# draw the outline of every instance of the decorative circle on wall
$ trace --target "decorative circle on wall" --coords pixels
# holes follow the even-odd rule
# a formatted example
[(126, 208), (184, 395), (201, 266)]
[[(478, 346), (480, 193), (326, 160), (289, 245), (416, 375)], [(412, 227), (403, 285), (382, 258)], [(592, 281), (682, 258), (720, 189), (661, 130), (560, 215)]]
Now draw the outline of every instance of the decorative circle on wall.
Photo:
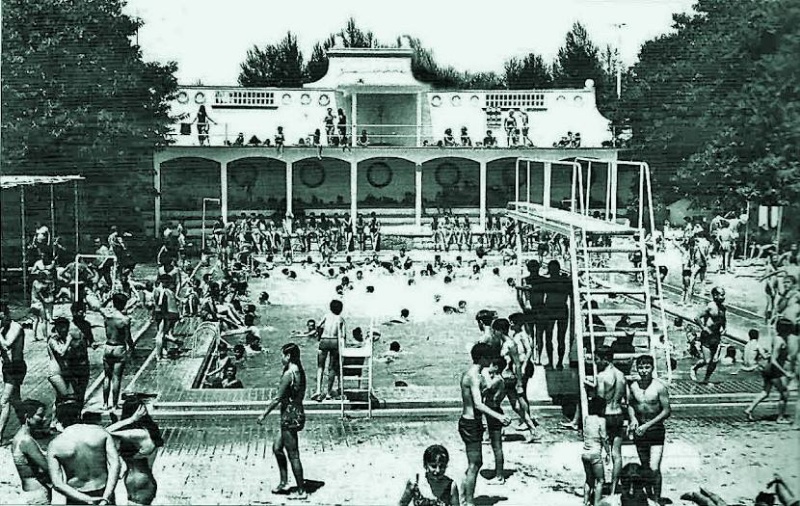
[(308, 93), (305, 93), (301, 95), (301, 104), (304, 105), (308, 105), (312, 102), (311, 97)]
[(461, 176), (459, 167), (455, 164), (451, 162), (443, 162), (436, 167), (435, 174), (435, 179), (438, 184), (443, 187), (455, 187), (460, 181)]
[(479, 106), (480, 104), (480, 98), (476, 95), (472, 95), (472, 98), (471, 96), (470, 101), (471, 105), (475, 106)]
[(206, 99), (205, 96), (206, 95), (202, 92), (197, 92), (194, 98), (195, 103), (198, 104), (204, 104)]
[(562, 102), (566, 100), (566, 97), (563, 95), (559, 95), (556, 100), (558, 101), (556, 102)]
[(285, 105), (290, 105), (292, 101), (292, 98), (290, 94), (289, 93), (285, 93), (282, 97), (282, 104)]
[(389, 165), (383, 162), (375, 162), (368, 167), (367, 174), (367, 181), (374, 187), (379, 188), (383, 188), (389, 185), (393, 178), (393, 173)]
[(440, 106), (442, 102), (442, 98), (438, 95), (434, 95), (431, 100), (431, 105), (435, 107), (439, 107)]
[(583, 104), (583, 97), (582, 97), (578, 95), (574, 97), (574, 103), (578, 106), (582, 106)]
[(310, 161), (303, 165), (300, 172), (300, 180), (307, 188), (316, 188), (320, 186), (324, 183), (326, 176), (324, 168), (321, 164), (315, 161)]
[(177, 96), (177, 100), (179, 103), (184, 104), (188, 103), (189, 99), (188, 95), (185, 91), (181, 91)]
[(460, 106), (461, 104), (461, 97), (458, 95), (454, 95), (451, 99), (451, 104), (456, 107)]
[(325, 106), (329, 105), (330, 101), (329, 95), (325, 94), (321, 94), (318, 100), (319, 105), (324, 107)]

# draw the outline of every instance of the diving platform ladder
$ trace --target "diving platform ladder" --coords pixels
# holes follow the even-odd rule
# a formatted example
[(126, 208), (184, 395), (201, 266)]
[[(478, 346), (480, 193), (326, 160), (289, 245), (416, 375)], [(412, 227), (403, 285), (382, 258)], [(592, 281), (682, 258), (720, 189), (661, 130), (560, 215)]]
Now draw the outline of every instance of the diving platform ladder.
[[(564, 235), (568, 238), (569, 267), (565, 271), (570, 275), (572, 284), (571, 321), (578, 361), (578, 368), (581, 385), (591, 384), (598, 372), (594, 359), (595, 349), (613, 338), (614, 360), (624, 372), (638, 355), (648, 354), (654, 357), (656, 374), (671, 382), (671, 370), (667, 321), (662, 298), (664, 293), (660, 277), (654, 265), (650, 266), (646, 232), (655, 229), (649, 168), (645, 162), (608, 161), (606, 216), (592, 217), (588, 211), (590, 190), (583, 188), (584, 160), (554, 161), (519, 159), (517, 163), (518, 175), (521, 163), (534, 162), (543, 165), (545, 186), (542, 204), (530, 202), (530, 183), (527, 191), (528, 201), (515, 201), (508, 204), (507, 216), (517, 222), (518, 258), (523, 259), (520, 223), (529, 223), (536, 228)], [(609, 196), (610, 188), (615, 192), (618, 165), (627, 165), (637, 170), (639, 179), (638, 220), (630, 224), (618, 223), (616, 219), (616, 196)], [(565, 167), (572, 172), (571, 196), (569, 210), (550, 207), (550, 171), (555, 167)], [(583, 413), (587, 412), (588, 395), (585, 388), (580, 388)], [(628, 324), (616, 325), (623, 316), (633, 320)], [(652, 277), (651, 266), (656, 272)]]
[(343, 419), (346, 412), (351, 413), (360, 408), (365, 409), (367, 418), (371, 418), (374, 395), (373, 390), (373, 345), (375, 330), (375, 319), (373, 318), (361, 346), (348, 346), (343, 335), (339, 335), (339, 342), (340, 360), (339, 358), (341, 398), (340, 405), (341, 415)]

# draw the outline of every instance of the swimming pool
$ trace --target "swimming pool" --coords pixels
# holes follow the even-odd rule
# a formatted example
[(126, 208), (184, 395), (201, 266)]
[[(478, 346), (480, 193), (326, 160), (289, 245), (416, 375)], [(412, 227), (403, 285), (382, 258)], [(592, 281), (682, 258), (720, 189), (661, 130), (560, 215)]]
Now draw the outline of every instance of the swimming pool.
[[(474, 317), (479, 309), (495, 309), (502, 317), (518, 311), (514, 290), (505, 283), (506, 278), (517, 275), (516, 266), (500, 266), (500, 276), (488, 272), (479, 279), (469, 279), (470, 269), (466, 266), (457, 271), (453, 283), (445, 284), (442, 276), (430, 277), (415, 276), (413, 285), (408, 285), (408, 277), (401, 273), (389, 274), (381, 268), (371, 271), (364, 267), (364, 280), (356, 280), (354, 271), (347, 273), (355, 286), (342, 297), (344, 305), (343, 314), (349, 333), (356, 327), (361, 327), (366, 335), (372, 321), (380, 335), (374, 346), (374, 388), (392, 388), (398, 380), (410, 386), (456, 386), (461, 373), (470, 364), (469, 351), (479, 334)], [(264, 351), (249, 356), (239, 368), (237, 375), (246, 388), (277, 387), (282, 370), (280, 348), (289, 341), (299, 345), (310, 389), (315, 388), (317, 343), (315, 338), (292, 336), (292, 330), (305, 330), (308, 318), (319, 321), (327, 311), (331, 300), (338, 297), (334, 289), (341, 278), (326, 279), (308, 267), (295, 266), (297, 280), (289, 280), (276, 269), (269, 279), (255, 278), (249, 282), (250, 297), (255, 301), (263, 290), (269, 293), (271, 305), (258, 305), (258, 326)], [(456, 307), (462, 299), (468, 304), (463, 314), (444, 314), (443, 305)], [(404, 308), (410, 311), (409, 323), (389, 325), (383, 324), (398, 317)], [(392, 341), (398, 341), (402, 350), (389, 360), (383, 357)], [(244, 341), (244, 334), (225, 337), (231, 346)], [(374, 293), (367, 293), (366, 286), (374, 286)]]

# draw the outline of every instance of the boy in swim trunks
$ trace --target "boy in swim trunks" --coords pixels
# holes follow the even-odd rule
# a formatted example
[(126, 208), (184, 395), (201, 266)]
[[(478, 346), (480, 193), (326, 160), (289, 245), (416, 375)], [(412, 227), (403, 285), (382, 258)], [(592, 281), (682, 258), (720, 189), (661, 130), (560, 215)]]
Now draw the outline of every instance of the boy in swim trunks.
[(24, 331), (20, 325), (11, 319), (8, 304), (0, 299), (0, 357), (2, 361), (2, 376), (4, 384), (0, 398), (0, 442), (10, 415), (11, 406), (20, 400), (20, 390), (27, 372), (27, 367), (24, 357), (24, 348), (25, 342)]
[(122, 313), (128, 302), (128, 297), (121, 293), (115, 293), (112, 297), (113, 308), (105, 313), (106, 342), (104, 348), (103, 363), (104, 373), (103, 394), (104, 404), (107, 410), (113, 409), (119, 401), (122, 377), (127, 359), (133, 352), (135, 345), (132, 339), (130, 317)]
[(458, 423), (459, 434), (466, 447), (468, 465), (463, 483), (463, 501), (466, 506), (472, 506), (474, 502), (474, 494), (478, 473), (482, 465), (482, 443), (483, 429), (482, 418), (484, 414), (498, 421), (505, 426), (510, 424), (511, 418), (488, 407), (484, 402), (481, 390), (482, 380), (481, 372), (489, 366), (493, 355), (491, 346), (485, 343), (479, 342), (473, 346), (471, 352), (472, 364), (468, 370), (463, 373), (460, 383), (462, 399), (462, 413)]
[[(319, 339), (317, 367), (317, 381), (315, 394), (311, 396), (311, 400), (321, 401), (332, 395), (334, 381), (339, 375), (339, 337), (346, 338), (346, 326), (341, 314), (343, 310), (343, 304), (341, 300), (335, 299), (330, 302), (330, 312), (321, 319), (317, 327), (319, 331)], [(321, 394), (322, 383), (326, 361), (328, 357), (328, 384), (326, 394)]]
[(636, 448), (642, 466), (650, 469), (653, 474), (654, 497), (661, 498), (662, 478), (660, 469), (665, 439), (665, 430), (664, 421), (671, 416), (671, 409), (667, 385), (653, 377), (654, 361), (653, 356), (641, 355), (636, 360), (635, 365), (640, 378), (631, 384), (628, 397), (629, 401), (629, 432), (633, 434)]

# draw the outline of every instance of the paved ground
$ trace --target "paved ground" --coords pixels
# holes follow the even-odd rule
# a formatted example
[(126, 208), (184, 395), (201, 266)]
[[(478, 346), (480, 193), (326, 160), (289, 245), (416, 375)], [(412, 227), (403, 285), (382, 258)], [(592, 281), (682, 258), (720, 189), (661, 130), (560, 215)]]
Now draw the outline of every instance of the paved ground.
[[(396, 502), (405, 480), (420, 471), (422, 450), (431, 443), (442, 443), (451, 451), (451, 476), (459, 480), (467, 463), (455, 427), (455, 420), (383, 420), (342, 422), (328, 417), (313, 419), (302, 435), (303, 458), (308, 479), (317, 482), (310, 504), (383, 504)], [(748, 425), (740, 415), (730, 416), (741, 408), (737, 407), (721, 411), (708, 408), (690, 413), (680, 412), (670, 424), (665, 473), (665, 495), (676, 499), (684, 491), (703, 485), (719, 491), (733, 503), (751, 498), (775, 471), (781, 472), (798, 492), (798, 433), (768, 421)], [(282, 503), (284, 498), (271, 495), (268, 490), (275, 484), (277, 471), (269, 450), (275, 424), (264, 429), (244, 420), (231, 421), (201, 419), (167, 421), (164, 425), (167, 443), (156, 464), (155, 474), (160, 484), (157, 504), (199, 504)], [(515, 470), (507, 485), (498, 489), (487, 486), (484, 478), (478, 483), (479, 504), (530, 504), (533, 496), (538, 503), (552, 505), (580, 504), (575, 494), (582, 480), (578, 438), (574, 433), (557, 431), (557, 417), (545, 420), (548, 433), (542, 445), (528, 446), (513, 440), (506, 447), (507, 470)], [(46, 362), (44, 343), (31, 341), (28, 335), (27, 357), (30, 369), (22, 394), (52, 403), (52, 390), (43, 373)], [(745, 386), (750, 392), (758, 385), (755, 377), (738, 378), (722, 367), (717, 374), (727, 380), (713, 389), (679, 383), (684, 394), (731, 393)], [(18, 497), (18, 480), (7, 451), (0, 451), (0, 504), (13, 504)], [(751, 281), (732, 282), (728, 293), (746, 301), (758, 286)], [(142, 364), (152, 349), (150, 332), (142, 338), (134, 362)], [(92, 353), (93, 375), (99, 375), (99, 351)], [(632, 446), (624, 447), (626, 459), (635, 459)], [(136, 376), (134, 367), (126, 373), (126, 384)], [(490, 450), (485, 448), (485, 462), (491, 467)], [(186, 369), (184, 381), (191, 383), (192, 371)], [(400, 376), (411, 377), (420, 373), (411, 371)], [(763, 408), (765, 414), (773, 413), (773, 406)], [(124, 487), (120, 487), (117, 494), (124, 499)], [(140, 316), (136, 319), (141, 324), (147, 320)], [(402, 370), (397, 362), (392, 367)], [(97, 403), (98, 391), (92, 401)]]
[[(455, 419), (438, 421), (334, 421), (312, 420), (301, 434), (301, 451), (307, 479), (314, 490), (307, 504), (336, 504), (379, 505), (397, 502), (406, 480), (421, 472), (422, 451), (430, 444), (441, 443), (451, 452), (450, 476), (460, 481), (467, 462), (455, 428)], [(733, 504), (747, 504), (776, 471), (781, 473), (794, 490), (800, 490), (798, 463), (798, 432), (772, 422), (746, 423), (741, 416), (719, 415), (719, 411), (709, 410), (669, 421), (664, 473), (664, 494), (680, 505), (679, 494), (702, 486), (717, 490)], [(272, 495), (269, 491), (277, 482), (277, 469), (271, 454), (271, 439), (275, 432), (275, 419), (263, 428), (250, 421), (217, 427), (206, 420), (163, 427), (167, 443), (156, 461), (154, 473), (160, 485), (156, 504), (292, 504), (283, 496)], [(506, 487), (487, 486), (493, 464), (490, 447), (484, 445), (485, 470), (477, 485), (478, 504), (493, 505), (544, 504), (554, 506), (579, 504), (583, 475), (578, 434), (555, 429), (558, 419), (550, 416), (543, 421), (547, 431), (543, 444), (529, 445), (519, 442), (520, 436), (511, 430), (505, 446), (506, 468), (510, 476)], [(0, 504), (13, 504), (18, 497), (18, 481), (7, 451), (0, 454)], [(622, 448), (625, 461), (635, 461), (635, 451), (632, 446)], [(124, 485), (116, 490), (121, 504), (125, 500)]]

